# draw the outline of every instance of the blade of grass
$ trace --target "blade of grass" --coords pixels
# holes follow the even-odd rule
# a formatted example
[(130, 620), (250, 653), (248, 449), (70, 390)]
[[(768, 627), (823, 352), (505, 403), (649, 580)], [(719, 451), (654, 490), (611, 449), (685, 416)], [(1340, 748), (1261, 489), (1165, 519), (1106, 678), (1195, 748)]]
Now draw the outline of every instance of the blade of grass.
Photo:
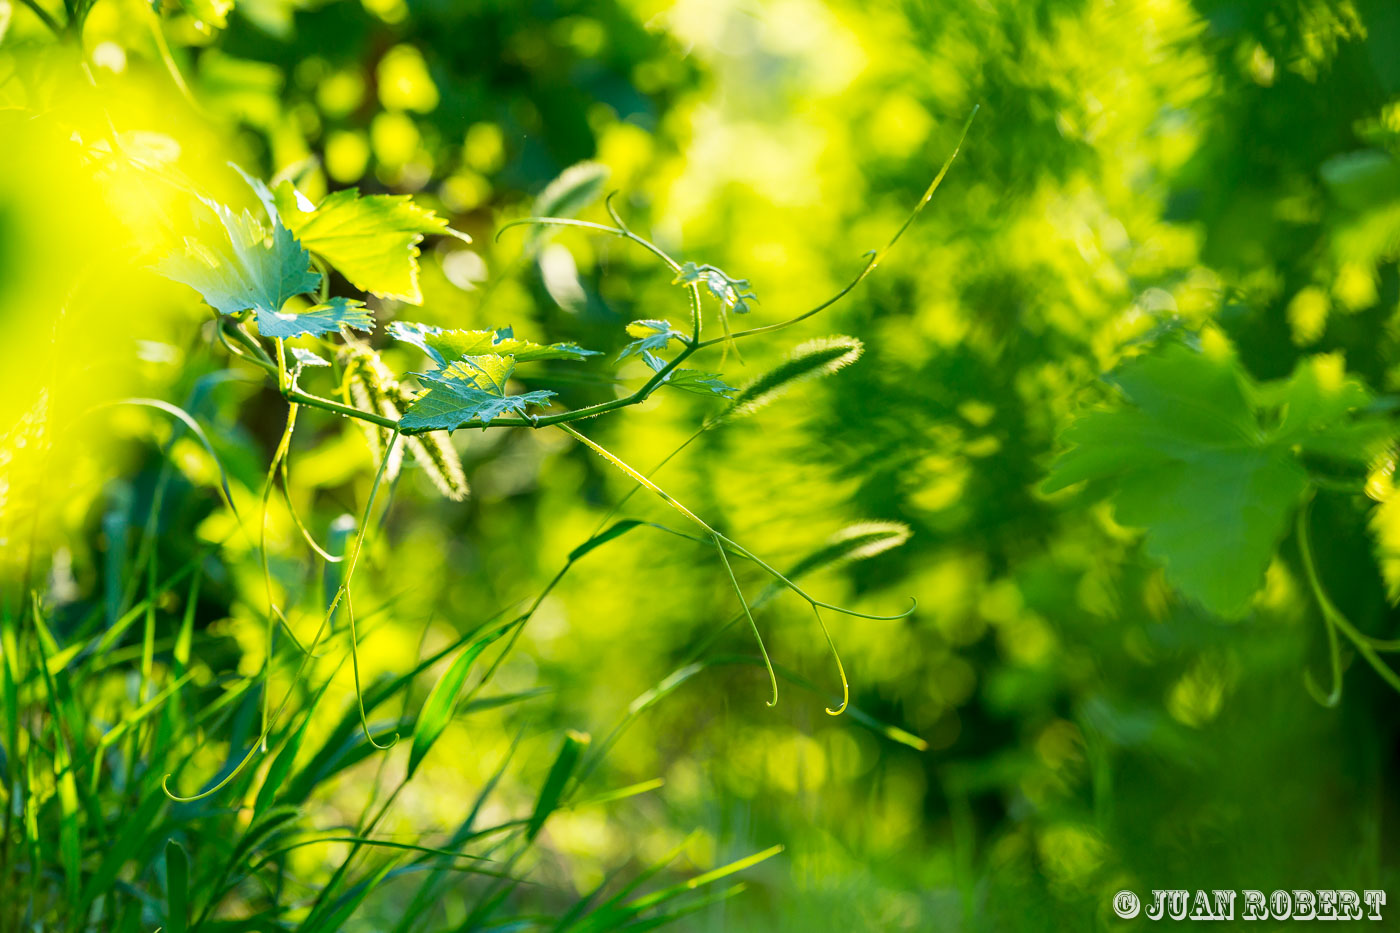
[(66, 879), (66, 892), (70, 903), (77, 901), (81, 888), (81, 835), (78, 819), (79, 804), (76, 780), (73, 771), (73, 758), (69, 735), (60, 706), (59, 696), (52, 675), (48, 673), (46, 639), (52, 644), (52, 637), (44, 627), (38, 593), (33, 593), (31, 599), (33, 620), (35, 625), (40, 656), (40, 664), (55, 735), (55, 748), (53, 766), (60, 807), (60, 854)]
[[(350, 843), (359, 846), (377, 847), (424, 854), (432, 856), (477, 861), (493, 861), (486, 857), (443, 848), (439, 848), (355, 835), (341, 835), (302, 840), (271, 850), (260, 860), (250, 865), (249, 872), (255, 871), (276, 857), (286, 852), (312, 845), (331, 843)], [(504, 877), (501, 873), (483, 869), (464, 869), (466, 870), (497, 877)]]
[(166, 933), (186, 933), (188, 926), (189, 884), (189, 862), (183, 848), (174, 839), (167, 841), (165, 852), (167, 879), (167, 896)]
[(532, 841), (540, 832), (548, 818), (558, 807), (581, 755), (591, 741), (591, 737), (586, 733), (569, 730), (565, 735), (563, 743), (542, 788), (526, 831), (526, 839)]
[(89, 876), (78, 901), (77, 916), (86, 916), (89, 907), (99, 895), (111, 888), (123, 866), (129, 862), (144, 864), (147, 846), (151, 843), (154, 829), (167, 805), (167, 800), (158, 788), (147, 789), (140, 805), (127, 817), (112, 844), (105, 853), (95, 872)]
[(714, 904), (728, 900), (747, 890), (747, 885), (741, 882), (721, 891), (689, 900), (669, 912), (654, 917), (636, 920), (619, 927), (617, 931), (631, 931), (635, 933), (673, 924), (682, 917), (698, 912)]
[(489, 644), (498, 639), (503, 632), (497, 631), (475, 641), (467, 646), (450, 665), (434, 685), (421, 709), (414, 729), (407, 773), (410, 778), (417, 770), (427, 753), (446, 728), (452, 717), (458, 697), (463, 687), (471, 666)]
[[(625, 900), (630, 893), (640, 887), (674, 861), (695, 838), (696, 834), (692, 833), (669, 853), (635, 876), (615, 894), (597, 908), (601, 911), (610, 909)], [(562, 916), (553, 928), (553, 933), (562, 933), (569, 928), (588, 911), (590, 905), (622, 871), (621, 866), (605, 877), (603, 881), (586, 896), (578, 900), (572, 908)]]
[(327, 933), (340, 929), (355, 912), (367, 897), (377, 889), (388, 874), (395, 866), (392, 860), (384, 863), (368, 876), (350, 888), (320, 919), (312, 915), (298, 933)]
[[(491, 776), (478, 792), (471, 810), (447, 843), (447, 849), (457, 849), (471, 839), (473, 830), (486, 801), (494, 791), (523, 739), (524, 729), (517, 732), (508, 750)], [(436, 900), (436, 893), (446, 873), (440, 869), (434, 871), (420, 886), (409, 903), (403, 916), (395, 927), (393, 933), (405, 933), (412, 928), (414, 921), (427, 913), (428, 909)]]
[(689, 879), (640, 896), (619, 905), (601, 908), (588, 916), (578, 928), (581, 933), (593, 933), (597, 931), (612, 931), (622, 928), (644, 911), (664, 904), (677, 898), (752, 867), (775, 856), (784, 851), (784, 845), (775, 845), (765, 850), (737, 860)]

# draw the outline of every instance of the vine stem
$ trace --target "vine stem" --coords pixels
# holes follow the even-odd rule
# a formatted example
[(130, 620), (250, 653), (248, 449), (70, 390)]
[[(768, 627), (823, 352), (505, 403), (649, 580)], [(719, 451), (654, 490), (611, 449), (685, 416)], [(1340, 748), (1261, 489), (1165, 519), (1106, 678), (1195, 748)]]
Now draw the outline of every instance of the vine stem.
[(1332, 691), (1325, 697), (1317, 698), (1326, 706), (1334, 706), (1339, 702), (1341, 694), (1341, 672), (1340, 649), (1337, 635), (1339, 631), (1351, 641), (1358, 652), (1383, 679), (1396, 690), (1400, 692), (1400, 676), (1379, 657), (1378, 651), (1396, 650), (1397, 643), (1375, 639), (1359, 631), (1334, 603), (1322, 585), (1315, 563), (1311, 546), (1309, 516), (1312, 500), (1311, 494), (1299, 509), (1296, 522), (1296, 530), (1301, 558), (1309, 584), (1327, 627), (1333, 684)]
[(752, 611), (732, 568), (724, 543), (718, 534), (714, 534), (712, 538), (733, 588), (741, 603), (745, 616), (756, 639), (770, 680), (771, 690), (771, 699), (766, 703), (770, 707), (776, 706), (778, 701), (778, 690), (776, 674), (753, 615)]
[(719, 552), (728, 576), (739, 599), (759, 647), (770, 680), (772, 695), (768, 703), (770, 707), (775, 706), (778, 699), (777, 678), (763, 640), (751, 610), (730, 564), (725, 547), (726, 539), (696, 514), (653, 482), (610, 451), (585, 436), (565, 423), (560, 428), (599, 455), (638, 483), (654, 493), (669, 505), (709, 534)]
[[(574, 227), (602, 232), (630, 240), (655, 255), (673, 271), (679, 273), (683, 267), (665, 251), (650, 241), (636, 234), (619, 221), (616, 227), (598, 223), (567, 218), (543, 217), (532, 216), (515, 220), (503, 225), (497, 232), (496, 237), (497, 242), (505, 231), (515, 227), (528, 225)], [(616, 221), (618, 216), (608, 206)]]
[(741, 338), (773, 332), (788, 327), (813, 316), (842, 299), (874, 271), (880, 262), (910, 227), (941, 184), (959, 153), (980, 107), (976, 105), (969, 114), (955, 146), (917, 204), (891, 239), (882, 249), (869, 251), (866, 264), (850, 282), (834, 296), (811, 309), (787, 320), (738, 332), (700, 342), (694, 347), (698, 350), (719, 344), (731, 344)]
[(849, 705), (850, 693), (849, 683), (840, 656), (833, 639), (818, 607), (813, 604), (812, 608), (829, 648), (836, 665), (839, 677), (842, 685), (843, 695), (841, 704), (835, 709), (828, 707), (824, 710), (828, 715), (837, 716), (844, 712)]
[[(371, 486), (358, 531), (346, 565), (345, 575), (326, 611), (310, 645), (305, 651), (293, 679), (298, 680), (307, 667), (326, 631), (341, 600), (345, 596), (349, 582), (356, 568), (379, 488), (382, 484), (398, 433), (394, 432)], [(168, 785), (173, 774), (166, 773), (162, 779), (162, 789), (167, 796), (178, 802), (192, 802), (209, 797), (221, 790), (234, 780), (262, 749), (268, 732), (286, 710), (295, 692), (295, 684), (287, 691), (259, 740), (229, 774), (209, 789), (193, 796), (185, 797), (172, 793)], [(363, 701), (361, 697), (361, 708), (363, 717)]]
[(773, 698), (768, 705), (775, 706), (777, 698), (776, 675), (747, 601), (733, 572), (728, 555), (729, 550), (754, 562), (784, 586), (809, 603), (814, 610), (836, 662), (846, 698), (837, 710), (826, 710), (835, 716), (846, 709), (849, 694), (849, 687), (842, 663), (819, 610), (825, 608), (847, 615), (873, 620), (890, 621), (905, 618), (917, 608), (917, 601), (913, 600), (910, 608), (899, 614), (886, 616), (863, 613), (816, 599), (770, 564), (712, 527), (682, 503), (619, 457), (567, 424), (560, 424), (559, 428), (592, 450), (637, 483), (653, 493), (708, 534), (720, 552), (721, 558), (757, 640), (773, 687)]
[[(812, 602), (812, 609), (832, 655), (842, 687), (843, 695), (841, 704), (835, 710), (829, 707), (825, 710), (829, 715), (838, 716), (849, 707), (849, 682), (838, 650), (817, 604)], [(672, 459), (683, 451), (707, 430), (721, 422), (725, 417), (721, 415), (704, 422), (684, 441), (663, 458), (646, 474), (647, 478), (653, 476)], [(613, 517), (618, 514), (636, 492), (645, 487), (637, 485), (629, 489), (609, 511), (593, 531), (593, 536), (602, 531)], [(745, 605), (744, 614), (749, 615), (749, 606)], [(677, 532), (672, 532), (683, 537), (690, 537)]]
[(864, 613), (817, 599), (756, 554), (719, 532), (651, 480), (611, 452), (567, 424), (562, 424), (560, 428), (660, 498), (724, 545), (726, 549), (752, 561), (790, 590), (812, 605), (855, 617), (878, 621), (894, 621), (908, 617), (917, 607), (917, 600), (912, 599), (910, 608), (895, 615), (880, 615)]
[(299, 515), (292, 498), (288, 463), (290, 459), (290, 450), (283, 456), (279, 469), (283, 498), (289, 514), (298, 530), (309, 547), (322, 559), (328, 563), (340, 563), (344, 557), (332, 554), (318, 543)]
[(194, 96), (183, 76), (166, 39), (156, 7), (143, 4), (144, 13), (151, 36), (159, 55), (173, 83), (186, 102), (200, 115), (205, 115), (205, 111)]
[[(702, 301), (699, 283), (688, 283), (693, 322), (690, 338), (679, 338), (683, 350), (635, 392), (621, 398), (550, 415), (496, 418), (481, 428), (558, 426), (642, 403), (692, 354), (717, 345), (732, 346), (737, 339), (776, 331), (810, 318), (841, 300), (862, 282), (904, 235), (943, 181), (960, 151), (980, 106), (973, 106), (956, 145), (914, 208), (886, 245), (867, 254), (867, 261), (857, 275), (833, 296), (805, 312), (778, 323), (731, 333), (724, 319), (724, 336), (702, 340)], [(241, 353), (229, 347), (220, 321), (219, 338), (231, 352), (277, 376), (279, 388), (286, 400), (373, 424), (411, 436), (431, 429), (403, 429), (392, 419), (299, 390), (286, 379), (286, 368), (280, 352), (276, 361), (236, 322), (227, 327), (227, 333), (250, 352)], [(497, 241), (506, 230), (525, 225), (570, 227), (605, 233), (631, 241), (654, 255), (673, 272), (681, 272), (681, 264), (655, 243), (631, 231), (614, 208), (609, 194), (606, 207), (616, 226), (568, 218), (528, 217), (505, 224), (496, 232)]]
[(259, 744), (263, 752), (267, 751), (267, 736), (271, 711), (271, 675), (275, 650), (275, 619), (280, 613), (275, 601), (267, 542), (270, 495), (278, 469), (289, 448), (295, 426), (297, 405), (289, 405), (284, 429), (268, 469), (261, 497), (259, 548), (267, 606), (265, 635), (266, 645), (263, 679), (263, 696), (261, 716), (262, 736)]
[[(712, 421), (706, 421), (683, 442), (653, 466), (646, 475), (649, 478), (657, 473), (671, 460), (682, 452), (716, 422)], [(614, 517), (618, 514), (637, 491), (643, 487), (639, 485), (633, 487), (618, 500), (593, 530), (592, 534), (596, 535), (603, 530)]]
[[(496, 419), (482, 427), (558, 426), (658, 496), (707, 533), (718, 550), (758, 642), (773, 687), (773, 706), (777, 697), (776, 676), (750, 608), (729, 562), (729, 551), (748, 558), (811, 605), (835, 660), (843, 687), (843, 702), (837, 710), (826, 710), (834, 716), (848, 706), (849, 686), (841, 660), (819, 610), (823, 608), (863, 618), (886, 620), (904, 618), (918, 605), (915, 600), (907, 611), (890, 617), (866, 614), (817, 600), (765, 561), (712, 528), (695, 513), (616, 456), (569, 426), (573, 422), (644, 402), (687, 359), (700, 350), (722, 343), (727, 351), (737, 338), (772, 332), (805, 320), (844, 298), (874, 270), (884, 255), (897, 243), (935, 193), (958, 154), (979, 108), (974, 107), (963, 127), (958, 143), (905, 221), (882, 249), (869, 252), (865, 265), (850, 283), (818, 306), (785, 321), (733, 334), (722, 316), (724, 336), (702, 341), (702, 300), (698, 282), (688, 283), (693, 325), (690, 337), (677, 337), (683, 349), (631, 395), (551, 415)], [(282, 617), (274, 603), (266, 550), (267, 503), (277, 470), (281, 466), (285, 484), (285, 460), (298, 406), (316, 408), (393, 431), (371, 493), (370, 506), (389, 462), (388, 454), (399, 437), (423, 433), (428, 429), (403, 429), (397, 420), (300, 390), (288, 370), (284, 339), (275, 337), (275, 358), (237, 322), (216, 318), (216, 335), (229, 352), (275, 376), (279, 391), (289, 404), (288, 424), (273, 460), (263, 492), (262, 552), (268, 599), (268, 657), (264, 683), (270, 683), (274, 630), (273, 615)], [(598, 231), (629, 240), (653, 254), (673, 272), (682, 271), (680, 263), (659, 246), (631, 231), (613, 206), (611, 193), (605, 203), (615, 226), (566, 218), (530, 217), (508, 223), (497, 232), (497, 239), (508, 229), (526, 224), (569, 227)], [(378, 748), (366, 720), (359, 680), (358, 649), (348, 585), (364, 534), (363, 522), (345, 579), (315, 637), (318, 642), (340, 599), (346, 598), (351, 630), (351, 648), (362, 727), (368, 740)], [(277, 714), (270, 714), (270, 695), (265, 685), (262, 714), (263, 728), (259, 744), (266, 751), (266, 737)], [(324, 554), (304, 528), (292, 509), (293, 518), (316, 552)], [(251, 753), (219, 787), (228, 782), (251, 758)], [(244, 349), (238, 350), (227, 341), (229, 336)], [(690, 440), (710, 426), (707, 422)]]
[[(513, 427), (547, 427), (598, 416), (607, 412), (636, 405), (648, 399), (658, 386), (697, 349), (688, 340), (686, 347), (661, 370), (657, 372), (636, 392), (618, 399), (551, 415), (522, 418), (499, 418), (479, 427), (488, 428)], [(401, 429), (396, 420), (300, 390), (290, 383), (282, 384), (279, 367), (269, 357), (265, 359), (229, 348), (234, 354), (278, 377), (280, 392), (287, 401), (365, 422), (390, 430), (399, 430), (404, 437), (425, 433), (435, 429)], [(239, 343), (257, 345), (252, 339), (238, 327), (226, 329)]]
[(648, 477), (642, 474), (617, 456), (567, 424), (560, 424), (560, 428), (576, 440), (588, 447), (639, 484), (654, 493), (669, 505), (717, 540), (726, 541), (717, 531), (682, 503), (666, 492)]

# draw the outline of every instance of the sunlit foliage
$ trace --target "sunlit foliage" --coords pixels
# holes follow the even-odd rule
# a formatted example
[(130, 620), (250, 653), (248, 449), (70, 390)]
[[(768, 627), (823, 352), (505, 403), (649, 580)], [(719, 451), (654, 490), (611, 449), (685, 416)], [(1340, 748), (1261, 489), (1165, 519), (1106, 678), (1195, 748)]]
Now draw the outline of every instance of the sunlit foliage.
[[(0, 0), (0, 751), (0, 928), (180, 929), (473, 929), (519, 917), (539, 928), (613, 929), (675, 910), (682, 929), (1092, 929), (1119, 888), (1384, 887), (1397, 866), (1382, 844), (1392, 797), (1400, 500), (1393, 474), (1400, 366), (1400, 16), (1383, 0), (1059, 0), (455, 2), (444, 0)], [(896, 248), (882, 252), (958, 142), (977, 108), (957, 161)], [(841, 301), (775, 335), (741, 336), (817, 307), (870, 270)], [(694, 342), (692, 300), (702, 302), (705, 354), (666, 368)], [(299, 402), (295, 392), (375, 415), (363, 424)], [(775, 573), (823, 601), (896, 620), (839, 615), (785, 588)], [(597, 416), (558, 428), (546, 419), (595, 406)]]

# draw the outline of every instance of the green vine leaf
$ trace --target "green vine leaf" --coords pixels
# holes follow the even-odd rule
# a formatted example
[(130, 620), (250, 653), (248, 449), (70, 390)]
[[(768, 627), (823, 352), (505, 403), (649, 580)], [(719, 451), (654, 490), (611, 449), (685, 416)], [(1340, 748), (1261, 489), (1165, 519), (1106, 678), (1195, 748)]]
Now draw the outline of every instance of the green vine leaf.
[(270, 232), (247, 211), (236, 212), (217, 202), (201, 199), (222, 223), (225, 240), (213, 246), (186, 237), (184, 255), (169, 257), (157, 266), (157, 271), (168, 278), (194, 288), (210, 306), (225, 315), (237, 315), (252, 310), (261, 315), (275, 315), (290, 297), (314, 291), (319, 287), (321, 276), (310, 270), (310, 257), (291, 231), (274, 216)]
[(467, 356), (448, 365), (436, 373), (418, 375), (430, 387), (410, 405), (400, 421), (401, 428), (414, 431), (429, 430), (453, 430), (470, 422), (479, 422), (483, 427), (506, 412), (526, 416), (528, 406), (546, 406), (555, 392), (548, 390), (537, 390), (518, 395), (506, 395), (506, 385), (515, 367), (515, 357), (493, 354), (479, 356)]
[(1302, 361), (1290, 379), (1259, 385), (1250, 379), (1221, 339), (1207, 334), (1205, 351), (1173, 342), (1125, 364), (1108, 380), (1121, 390), (1123, 404), (1091, 412), (1079, 418), (1063, 435), (1069, 448), (1057, 458), (1043, 488), (1049, 493), (1080, 482), (1106, 481), (1119, 523), (1146, 529), (1145, 550), (1164, 565), (1173, 584), (1216, 614), (1233, 617), (1246, 610), (1309, 482), (1302, 455), (1343, 453), (1349, 459), (1363, 458), (1395, 433), (1384, 421), (1365, 413), (1347, 420), (1371, 400), (1363, 386), (1346, 379), (1338, 357), (1317, 357)]
[(358, 289), (383, 297), (419, 304), (423, 300), (419, 284), (418, 246), (424, 235), (449, 233), (448, 222), (405, 195), (359, 195), (356, 188), (335, 191), (314, 207), (288, 182), (281, 183), (273, 194), (277, 212), (306, 248), (327, 260)]
[(748, 305), (748, 301), (757, 299), (755, 293), (743, 291), (751, 286), (748, 279), (734, 279), (717, 267), (708, 264), (700, 265), (687, 260), (682, 266), (680, 270), (672, 281), (672, 285), (688, 285), (698, 283), (704, 285), (717, 300), (736, 313), (747, 313), (751, 310)]
[(393, 322), (389, 327), (390, 334), (396, 339), (420, 347), (440, 368), (464, 356), (505, 355), (512, 356), (517, 363), (551, 360), (581, 361), (588, 356), (598, 355), (597, 351), (588, 350), (571, 343), (543, 345), (514, 337), (511, 328), (495, 330), (445, 330), (434, 326), (409, 322)]
[[(666, 375), (662, 380), (663, 384), (701, 395), (715, 395), (729, 399), (737, 389), (723, 382), (720, 374), (703, 372), (689, 369), (676, 369)], [(648, 351), (643, 351), (643, 359), (654, 371), (659, 372), (668, 364)]]
[(672, 339), (684, 341), (686, 337), (665, 320), (644, 319), (630, 322), (626, 326), (627, 333), (634, 338), (639, 338), (624, 346), (618, 357), (619, 362), (633, 355), (637, 355), (659, 350), (665, 350)]
[(303, 369), (310, 368), (330, 368), (330, 362), (311, 350), (295, 346), (287, 346), (288, 366), (294, 383), (300, 376)]
[(374, 320), (361, 301), (340, 297), (332, 297), (325, 302), (314, 306), (303, 312), (267, 312), (260, 309), (257, 313), (257, 323), (260, 334), (265, 337), (276, 338), (286, 338), (304, 335), (319, 335), (337, 332), (342, 325), (364, 331), (372, 331)]
[(715, 395), (729, 399), (737, 389), (723, 382), (719, 374), (687, 369), (677, 369), (667, 376), (663, 382), (672, 387), (701, 395)]
[(1281, 414), (1275, 436), (1279, 443), (1295, 445), (1296, 451), (1342, 464), (1366, 467), (1385, 454), (1397, 436), (1397, 428), (1384, 411), (1378, 409), (1370, 392), (1359, 382), (1346, 378), (1343, 360), (1339, 355), (1317, 355), (1298, 364), (1290, 378), (1258, 386), (1256, 403)]

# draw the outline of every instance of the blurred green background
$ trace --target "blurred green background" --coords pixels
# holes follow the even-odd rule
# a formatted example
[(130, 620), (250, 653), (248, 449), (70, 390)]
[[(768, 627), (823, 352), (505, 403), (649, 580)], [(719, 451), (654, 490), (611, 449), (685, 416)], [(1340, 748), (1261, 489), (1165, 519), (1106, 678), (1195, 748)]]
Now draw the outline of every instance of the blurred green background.
[[(1396, 888), (1397, 693), (1350, 654), (1341, 704), (1328, 710), (1308, 695), (1302, 672), (1326, 684), (1327, 637), (1289, 531), (1247, 614), (1221, 620), (1181, 593), (1093, 491), (1038, 491), (1073, 413), (1114, 396), (1099, 376), (1164, 327), (1224, 334), (1255, 379), (1279, 379), (1312, 354), (1342, 353), (1347, 372), (1381, 395), (1399, 390), (1400, 7), (1386, 0), (914, 0), (878, 4), (811, 0), (362, 0), (180, 0), (154, 15), (138, 0), (100, 0), (88, 15), (79, 54), (52, 39), (25, 3), (0, 3), (0, 149), (0, 321), (4, 428), (33, 413), (52, 356), (87, 402), (136, 394), (180, 403), (202, 422), (230, 473), (235, 502), (253, 512), (285, 408), (260, 379), (211, 377), (229, 367), (189, 293), (142, 270), (166, 211), (158, 185), (57, 155), (73, 127), (113, 125), (178, 143), (175, 166), (231, 199), (243, 198), (226, 160), (267, 178), (287, 171), (313, 199), (339, 187), (412, 194), (474, 238), (423, 244), (420, 309), (372, 299), (377, 316), (576, 342), (612, 356), (532, 373), (574, 407), (608, 398), (626, 321), (689, 314), (667, 272), (627, 243), (583, 231), (494, 233), (576, 162), (602, 165), (622, 217), (674, 254), (748, 278), (761, 299), (741, 326), (774, 323), (838, 291), (899, 227), (980, 106), (959, 158), (907, 237), (845, 302), (724, 360), (732, 384), (762, 373), (802, 340), (841, 332), (866, 342), (860, 362), (700, 438), (658, 475), (665, 488), (745, 545), (787, 566), (859, 521), (900, 522), (912, 531), (903, 545), (814, 575), (810, 590), (876, 614), (920, 604), (900, 622), (828, 617), (861, 713), (919, 737), (911, 743), (822, 710), (840, 694), (827, 643), (799, 599), (775, 598), (757, 617), (775, 661), (821, 688), (785, 685), (774, 709), (761, 667), (716, 663), (637, 718), (588, 781), (593, 792), (663, 777), (651, 794), (553, 817), (512, 901), (520, 914), (557, 914), (615, 870), (633, 874), (684, 841), (677, 871), (696, 873), (780, 842), (785, 853), (745, 873), (746, 892), (680, 920), (681, 930), (1073, 930), (1115, 927), (1109, 897), (1120, 888)], [(498, 692), (540, 691), (529, 701), (452, 728), (381, 827), (387, 838), (441, 839), (524, 729), (495, 817), (526, 814), (564, 728), (603, 736), (739, 608), (712, 550), (641, 528), (584, 560), (548, 598), (493, 681)], [(421, 471), (407, 464), (356, 580), (366, 680), (390, 674), (543, 586), (632, 485), (562, 434), (513, 429), (455, 435), (473, 491), (466, 503), (442, 503)], [(160, 480), (172, 424), (153, 413), (118, 411), (66, 430), (72, 456), (37, 501), (9, 483), (6, 572), (19, 579), (19, 512), (37, 510), (48, 599), (73, 611), (113, 599)], [(179, 566), (199, 544), (220, 542), (195, 608), (204, 676), (258, 672), (264, 645), (260, 559), (219, 507), (212, 462), (188, 435), (174, 440), (157, 545), (162, 566)], [(1400, 520), (1355, 491), (1323, 491), (1312, 507), (1320, 573), (1343, 612), (1378, 637), (1397, 629), (1387, 583)], [(317, 536), (361, 505), (375, 466), (362, 432), (322, 413), (303, 412), (292, 454), (292, 498)], [(664, 393), (646, 405), (586, 423), (586, 433), (646, 470), (716, 410), (707, 400)], [(403, 767), (401, 747), (323, 786), (308, 819), (334, 824)], [(310, 593), (321, 572), (279, 503), (273, 503), (270, 564), (280, 587)], [(391, 883), (364, 902), (349, 929), (384, 930), (405, 908)], [(434, 904), (425, 929), (454, 928), (479, 882), (468, 877)], [(754, 653), (748, 629), (736, 625), (703, 650), (709, 660)], [(192, 769), (212, 775), (228, 755), (229, 735), (211, 734)], [(55, 308), (71, 306), (78, 343), (48, 351)], [(665, 504), (636, 494), (624, 515), (671, 523)], [(303, 875), (326, 875), (325, 848), (296, 851)], [(402, 348), (384, 351), (402, 373), (422, 364)], [(85, 262), (105, 263), (101, 289), (83, 281)], [(343, 669), (328, 697), (352, 702)], [(607, 222), (600, 201), (579, 216)], [(737, 567), (750, 592), (766, 581)]]

